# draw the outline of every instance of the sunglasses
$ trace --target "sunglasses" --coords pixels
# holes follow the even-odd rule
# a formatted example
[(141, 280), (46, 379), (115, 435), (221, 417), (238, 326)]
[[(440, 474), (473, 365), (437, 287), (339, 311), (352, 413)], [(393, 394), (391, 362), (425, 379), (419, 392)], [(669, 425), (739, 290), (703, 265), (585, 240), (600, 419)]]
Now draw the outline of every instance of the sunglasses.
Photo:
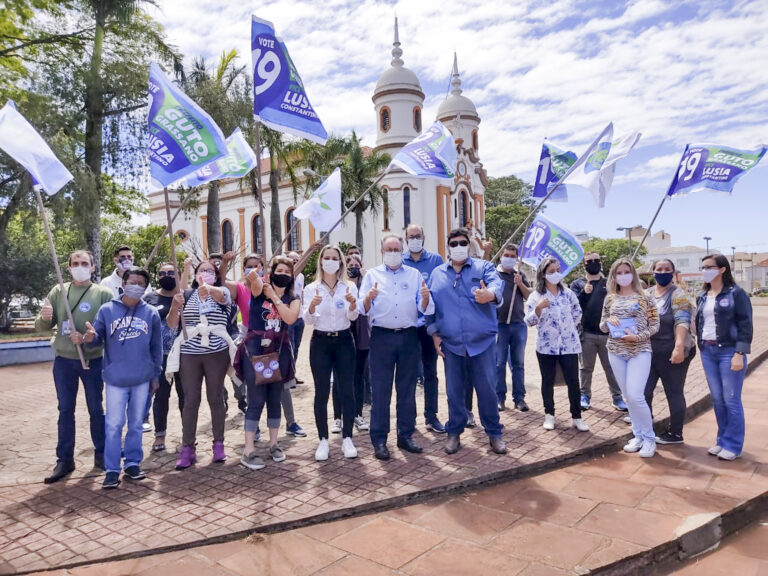
[(585, 263), (597, 262), (598, 263), (602, 261), (598, 258), (599, 259), (591, 259), (585, 260)]
[(118, 259), (119, 262), (127, 261), (133, 261), (133, 257), (131, 256), (122, 256), (118, 257)]
[(175, 277), (175, 273), (172, 269), (171, 271), (159, 271), (157, 276), (161, 278), (167, 276), (171, 277)]
[(461, 240), (457, 241), (449, 242), (449, 247), (454, 248), (460, 246), (465, 247), (469, 245), (469, 241), (465, 240)]

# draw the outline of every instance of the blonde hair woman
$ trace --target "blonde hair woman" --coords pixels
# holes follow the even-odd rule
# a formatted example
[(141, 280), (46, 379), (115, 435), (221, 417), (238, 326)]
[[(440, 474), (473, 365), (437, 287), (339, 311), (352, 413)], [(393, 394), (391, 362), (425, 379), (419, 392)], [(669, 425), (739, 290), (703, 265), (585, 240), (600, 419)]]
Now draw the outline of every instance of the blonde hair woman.
[(640, 457), (653, 457), (656, 449), (651, 410), (646, 401), (644, 393), (651, 367), (652, 351), (650, 339), (659, 329), (659, 316), (654, 297), (644, 292), (634, 265), (629, 259), (621, 258), (613, 263), (607, 281), (608, 294), (605, 299), (600, 325), (600, 330), (611, 333), (607, 345), (611, 366), (628, 406), (634, 437), (623, 449), (627, 452), (639, 452)]

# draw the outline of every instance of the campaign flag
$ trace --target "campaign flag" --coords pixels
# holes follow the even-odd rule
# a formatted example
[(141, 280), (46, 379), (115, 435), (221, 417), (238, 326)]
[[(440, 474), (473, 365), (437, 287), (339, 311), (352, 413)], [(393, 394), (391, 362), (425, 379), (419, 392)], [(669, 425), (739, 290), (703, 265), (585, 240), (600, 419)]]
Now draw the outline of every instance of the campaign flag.
[(46, 193), (51, 195), (57, 192), (74, 177), (59, 160), (42, 137), (32, 126), (17, 110), (13, 101), (9, 100), (0, 111), (0, 147), (31, 174), (34, 181), (41, 186)]
[(315, 111), (311, 105), (302, 81), (284, 43), (276, 37), (274, 27), (271, 22), (252, 16), (252, 29), (251, 40), (253, 75), (254, 115), (255, 119), (272, 129), (301, 137), (320, 144), (325, 144), (328, 135)]
[(766, 152), (765, 145), (754, 150), (742, 150), (725, 146), (688, 144), (682, 156), (678, 171), (673, 180), (666, 196), (682, 195), (703, 189), (731, 194), (737, 180), (745, 173), (756, 166)]
[(323, 231), (331, 230), (342, 215), (342, 203), (341, 172), (337, 167), (328, 178), (313, 192), (312, 196), (296, 208), (292, 214), (297, 218), (310, 220), (315, 229)]
[[(545, 141), (543, 145), (535, 184), (532, 196), (535, 198), (544, 198), (547, 194), (564, 175), (569, 168), (576, 162), (577, 158), (576, 154), (571, 151), (566, 151), (555, 145), (550, 142)], [(550, 200), (557, 201), (567, 201), (567, 187), (560, 184), (550, 197)]]
[(255, 153), (245, 140), (240, 129), (238, 127), (226, 140), (228, 154), (224, 157), (214, 161), (199, 169), (185, 178), (184, 185), (191, 187), (201, 185), (216, 180), (227, 178), (241, 178), (247, 175), (256, 165), (257, 159)]
[(597, 146), (586, 159), (581, 169), (575, 171), (568, 180), (568, 184), (584, 187), (591, 192), (598, 207), (604, 207), (606, 197), (610, 189), (614, 176), (616, 162), (627, 155), (639, 140), (641, 135), (639, 132), (633, 132), (613, 140), (613, 127), (611, 122), (610, 129), (600, 141)]
[(149, 84), (149, 137), (150, 171), (154, 187), (164, 187), (180, 180), (202, 167), (227, 154), (227, 145), (223, 134), (211, 117), (178, 88), (171, 83), (156, 63), (150, 65)]
[(583, 247), (572, 233), (539, 214), (532, 223), (525, 236), (521, 246), (520, 257), (523, 262), (537, 269), (540, 262), (547, 257), (553, 257), (559, 261), (562, 275), (566, 275), (579, 264), (584, 255)]
[(449, 130), (440, 122), (436, 121), (431, 127), (402, 148), (392, 160), (390, 165), (394, 165), (417, 177), (445, 179), (454, 179), (457, 162), (457, 153), (453, 137)]

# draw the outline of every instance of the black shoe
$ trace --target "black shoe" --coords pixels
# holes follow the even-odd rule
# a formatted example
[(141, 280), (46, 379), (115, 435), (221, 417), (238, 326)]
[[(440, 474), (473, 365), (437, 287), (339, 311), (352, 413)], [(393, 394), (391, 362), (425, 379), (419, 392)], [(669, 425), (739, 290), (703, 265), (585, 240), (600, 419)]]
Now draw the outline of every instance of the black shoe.
[(381, 460), (385, 460), (385, 461), (390, 459), (390, 454), (386, 444), (383, 443), (379, 444), (374, 444), (374, 454), (377, 459)]
[(474, 416), (472, 412), (468, 412), (467, 419), (467, 421), (465, 425), (466, 428), (475, 428), (476, 425)]
[(419, 446), (410, 438), (398, 438), (397, 443), (397, 447), (411, 453), (418, 454), (423, 452), (423, 449)]
[(452, 454), (457, 453), (461, 446), (460, 441), (460, 436), (457, 434), (449, 434), (444, 450), (448, 454)]
[(103, 482), (102, 487), (104, 489), (113, 489), (118, 487), (120, 483), (119, 474), (118, 472), (107, 472), (106, 476)]
[(296, 384), (301, 385), (305, 383), (305, 381), (304, 380), (297, 377), (295, 379)]
[(523, 398), (519, 402), (515, 402), (515, 408), (521, 412), (525, 412), (529, 411), (529, 408), (527, 404)]
[(95, 454), (94, 457), (94, 468), (102, 470), (105, 470), (104, 459), (103, 453), (101, 454)]
[(506, 444), (504, 442), (501, 437), (490, 437), (489, 439), (491, 448), (494, 453), (499, 454), (506, 454), (507, 452)]
[(661, 445), (678, 444), (683, 444), (684, 442), (682, 435), (673, 434), (667, 431), (663, 433), (656, 437), (656, 443)]
[(142, 480), (146, 478), (146, 473), (137, 465), (127, 467), (124, 471), (124, 474), (130, 478), (130, 479), (135, 481)]
[(238, 410), (244, 415), (245, 415), (247, 408), (247, 404), (246, 400), (242, 399), (238, 399)]
[(75, 465), (73, 461), (66, 462), (58, 461), (51, 475), (45, 478), (44, 481), (45, 484), (51, 484), (56, 482), (60, 480), (70, 474), (75, 470)]
[(506, 410), (506, 409), (505, 401), (504, 400), (497, 402), (497, 408), (499, 412), (502, 412)]

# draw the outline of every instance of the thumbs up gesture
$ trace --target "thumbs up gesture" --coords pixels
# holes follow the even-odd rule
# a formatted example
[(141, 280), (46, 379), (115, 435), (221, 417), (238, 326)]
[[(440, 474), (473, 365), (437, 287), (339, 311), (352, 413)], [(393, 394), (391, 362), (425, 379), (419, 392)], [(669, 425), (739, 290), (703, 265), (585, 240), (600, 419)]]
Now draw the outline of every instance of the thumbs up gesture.
[(48, 322), (52, 320), (53, 316), (53, 308), (48, 298), (46, 298), (42, 307), (41, 308), (41, 316), (42, 320)]
[(486, 304), (491, 302), (495, 300), (495, 294), (486, 288), (484, 281), (481, 278), (480, 283), (480, 288), (476, 290), (474, 294), (476, 302), (479, 304)]
[(96, 335), (96, 331), (90, 322), (86, 322), (86, 331), (83, 337), (83, 342), (87, 343), (91, 343), (94, 339)]
[(198, 295), (200, 300), (203, 301), (207, 299), (210, 294), (210, 290), (209, 285), (205, 283), (205, 280), (201, 280), (201, 282), (198, 288)]
[(309, 310), (310, 314), (314, 314), (317, 306), (322, 302), (322, 297), (319, 292), (319, 288), (317, 288), (315, 294), (310, 303)]
[(378, 287), (378, 283), (376, 282), (375, 281), (374, 287), (369, 290), (367, 298), (371, 301), (372, 301), (376, 299), (379, 293)]
[(422, 298), (422, 307), (426, 308), (426, 307), (429, 302), (430, 293), (425, 281), (422, 279), (421, 287), (420, 290), (420, 294)]
[(349, 310), (353, 312), (356, 308), (356, 300), (355, 296), (351, 293), (349, 285), (347, 285), (346, 294), (345, 293), (345, 298), (349, 304)]

